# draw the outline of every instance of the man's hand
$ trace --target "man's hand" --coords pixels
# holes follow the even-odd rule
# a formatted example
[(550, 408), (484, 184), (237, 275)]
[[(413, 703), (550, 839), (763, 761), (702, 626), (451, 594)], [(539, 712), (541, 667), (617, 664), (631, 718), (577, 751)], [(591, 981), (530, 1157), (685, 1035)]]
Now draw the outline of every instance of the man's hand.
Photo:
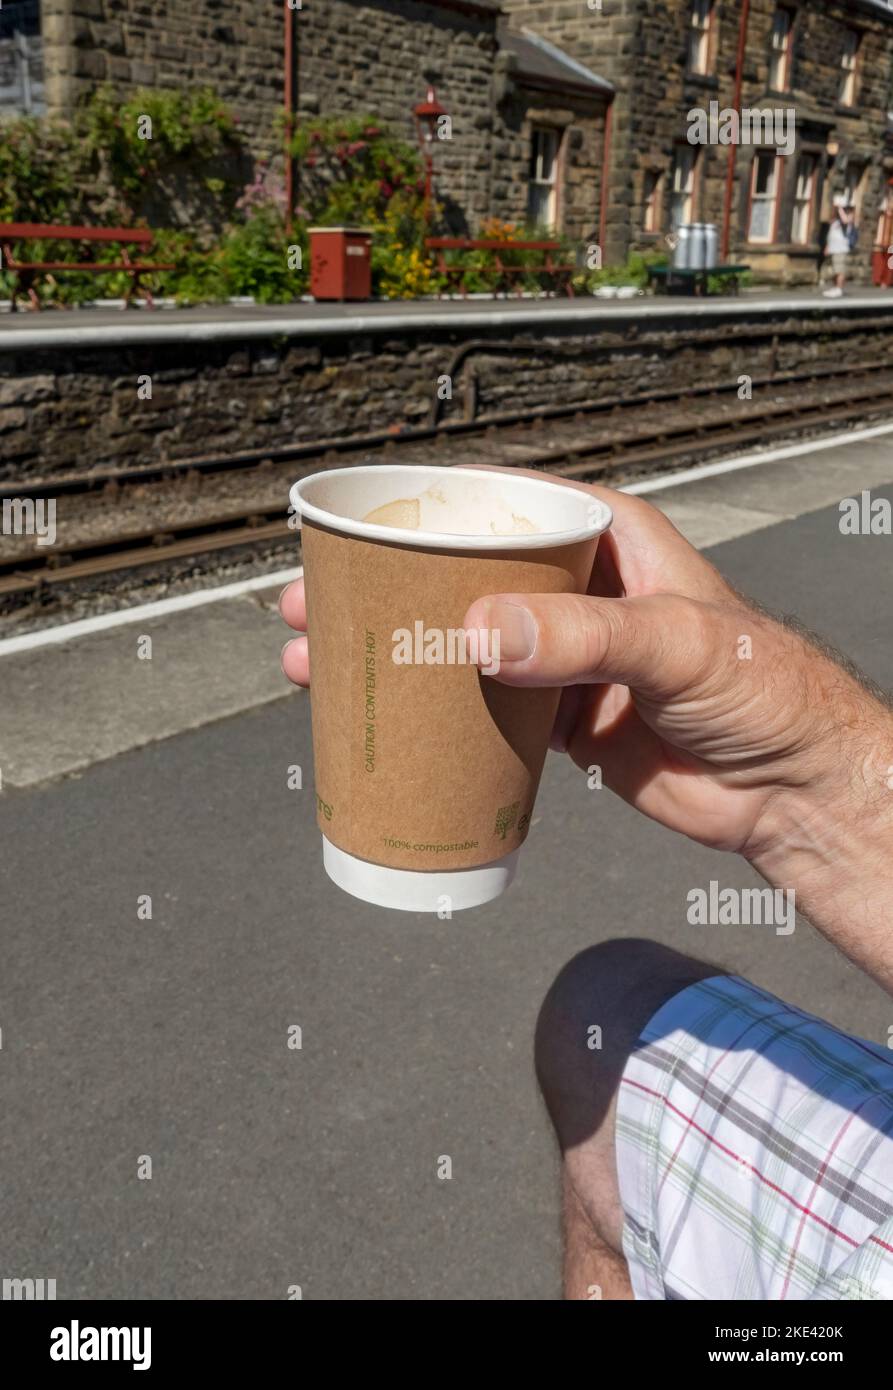
[[(799, 908), (855, 959), (893, 986), (893, 714), (855, 675), (795, 628), (775, 621), (744, 600), (656, 508), (636, 497), (579, 484), (612, 506), (615, 526), (601, 538), (588, 596), (495, 594), (476, 601), (465, 616), (463, 627), (499, 632), (499, 671), (491, 679), (517, 686), (565, 686), (552, 741), (586, 771), (598, 765), (605, 785), (650, 817), (709, 846), (742, 853), (775, 885), (796, 888)], [(299, 684), (309, 679), (305, 638), (283, 651), (283, 668)], [(305, 622), (302, 587), (289, 586), (280, 602), (285, 621), (302, 630)]]

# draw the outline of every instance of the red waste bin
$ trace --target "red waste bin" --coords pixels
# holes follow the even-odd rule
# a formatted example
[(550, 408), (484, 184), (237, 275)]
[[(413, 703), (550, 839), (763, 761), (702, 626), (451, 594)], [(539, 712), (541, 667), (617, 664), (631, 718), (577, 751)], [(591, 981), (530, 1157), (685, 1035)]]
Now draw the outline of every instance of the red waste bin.
[(311, 263), (311, 294), (318, 300), (368, 300), (371, 296), (371, 231), (363, 228), (331, 227), (309, 228)]

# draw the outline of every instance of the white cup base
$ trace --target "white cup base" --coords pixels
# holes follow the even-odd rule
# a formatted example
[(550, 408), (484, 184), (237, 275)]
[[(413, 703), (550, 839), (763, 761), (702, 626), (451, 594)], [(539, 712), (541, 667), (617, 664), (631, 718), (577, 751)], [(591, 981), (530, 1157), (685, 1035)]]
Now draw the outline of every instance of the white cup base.
[(340, 888), (361, 900), (383, 907), (408, 911), (437, 913), (447, 907), (453, 911), (482, 905), (494, 899), (507, 889), (515, 876), (520, 850), (516, 849), (498, 860), (468, 869), (447, 871), (422, 871), (397, 869), (375, 864), (356, 857), (340, 849), (323, 836), (324, 867), (331, 880)]

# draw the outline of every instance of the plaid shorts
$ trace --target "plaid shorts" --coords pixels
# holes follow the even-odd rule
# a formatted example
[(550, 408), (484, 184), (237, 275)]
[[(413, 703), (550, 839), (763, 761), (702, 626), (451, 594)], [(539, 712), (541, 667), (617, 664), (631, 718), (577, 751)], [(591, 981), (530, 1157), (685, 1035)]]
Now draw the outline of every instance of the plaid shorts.
[(845, 1034), (736, 977), (715, 977), (692, 985), (671, 998), (649, 1021), (624, 1070), (617, 1101), (616, 1143), (620, 1190), (625, 1216), (623, 1246), (636, 1299), (656, 1300), (893, 1299), (893, 1052)]

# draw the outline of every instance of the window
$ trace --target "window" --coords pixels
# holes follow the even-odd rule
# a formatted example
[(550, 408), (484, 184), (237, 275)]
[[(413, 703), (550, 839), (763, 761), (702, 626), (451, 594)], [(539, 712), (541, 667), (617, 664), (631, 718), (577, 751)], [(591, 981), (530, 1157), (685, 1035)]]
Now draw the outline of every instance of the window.
[(692, 0), (690, 15), (690, 23), (688, 61), (688, 67), (691, 72), (705, 75), (709, 71), (711, 52), (711, 36), (713, 13), (713, 0)]
[(662, 228), (662, 211), (664, 176), (662, 172), (653, 170), (645, 170), (643, 196), (644, 202), (644, 210), (643, 231), (651, 233), (659, 232)]
[(779, 177), (781, 158), (773, 152), (761, 152), (756, 155), (753, 162), (748, 233), (748, 241), (755, 243), (771, 243), (775, 235)]
[(847, 205), (854, 209), (857, 220), (861, 214), (864, 190), (866, 180), (867, 166), (864, 161), (849, 159), (846, 166), (843, 194)]
[(531, 153), (528, 199), (528, 216), (535, 225), (551, 228), (555, 226), (557, 210), (557, 173), (559, 134), (554, 128), (534, 128), (532, 132)]
[(775, 11), (771, 37), (768, 83), (770, 90), (778, 92), (786, 91), (790, 83), (790, 63), (793, 33), (793, 17), (791, 12), (784, 8), (779, 8)]
[(39, 115), (45, 113), (43, 59), (39, 0), (8, 0), (5, 5), (0, 4), (0, 113)]
[(794, 244), (803, 245), (809, 244), (812, 232), (814, 197), (816, 183), (817, 157), (812, 154), (800, 155), (798, 162), (791, 230), (791, 240)]
[(676, 147), (673, 171), (671, 225), (675, 228), (694, 220), (697, 171), (700, 150), (687, 144)]
[(846, 30), (843, 39), (839, 90), (838, 99), (840, 104), (850, 107), (855, 104), (857, 81), (857, 69), (861, 35), (853, 30)]

